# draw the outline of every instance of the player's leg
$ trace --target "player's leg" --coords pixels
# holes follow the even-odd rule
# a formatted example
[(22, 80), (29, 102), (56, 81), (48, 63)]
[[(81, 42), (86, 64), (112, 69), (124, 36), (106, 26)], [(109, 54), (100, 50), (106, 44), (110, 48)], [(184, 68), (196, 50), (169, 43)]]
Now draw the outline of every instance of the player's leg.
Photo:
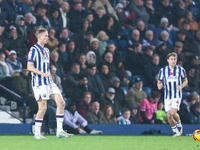
[(174, 120), (172, 115), (171, 112), (172, 111), (167, 111), (167, 115), (168, 121), (172, 129), (173, 133), (176, 133), (177, 129), (175, 120)]
[(41, 128), (43, 120), (43, 118), (47, 108), (47, 101), (45, 100), (40, 99), (37, 101), (38, 107), (38, 111), (36, 115), (35, 122), (35, 134), (34, 138), (37, 139), (47, 139), (45, 138), (42, 136), (41, 135)]
[(64, 131), (63, 130), (63, 125), (64, 115), (65, 101), (63, 99), (61, 94), (59, 93), (57, 94), (51, 94), (51, 96), (50, 97), (56, 102), (57, 106), (56, 114), (57, 128), (57, 137), (69, 137), (73, 136), (73, 134), (69, 134)]

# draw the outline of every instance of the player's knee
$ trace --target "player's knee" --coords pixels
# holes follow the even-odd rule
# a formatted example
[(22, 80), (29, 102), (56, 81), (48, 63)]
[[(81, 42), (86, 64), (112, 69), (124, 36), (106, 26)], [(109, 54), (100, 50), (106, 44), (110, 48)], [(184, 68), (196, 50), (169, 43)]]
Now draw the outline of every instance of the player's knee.
[(171, 112), (169, 112), (168, 111), (167, 116), (170, 121), (172, 119), (172, 115)]
[(65, 101), (64, 100), (60, 101), (57, 105), (59, 105), (61, 107), (65, 107)]
[(45, 106), (41, 108), (40, 107), (39, 111), (44, 114), (45, 114), (45, 113), (47, 109), (47, 107)]

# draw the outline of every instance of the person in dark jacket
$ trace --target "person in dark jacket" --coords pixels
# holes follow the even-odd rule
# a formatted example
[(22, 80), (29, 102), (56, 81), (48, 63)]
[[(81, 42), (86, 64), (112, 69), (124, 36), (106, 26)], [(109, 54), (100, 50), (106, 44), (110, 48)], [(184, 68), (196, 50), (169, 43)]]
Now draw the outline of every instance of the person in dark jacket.
[(75, 3), (74, 4), (72, 8), (71, 8), (69, 12), (70, 24), (70, 29), (72, 32), (76, 32), (79, 28), (80, 30), (81, 24), (82, 18), (83, 20), (86, 16), (86, 11), (82, 9), (82, 4), (81, 2), (77, 2)]
[(36, 103), (33, 91), (31, 85), (31, 80), (29, 76), (28, 77), (29, 72), (26, 68), (26, 65), (25, 67), (24, 65), (22, 71), (19, 76), (15, 76), (13, 82), (13, 88), (14, 92), (15, 92), (24, 98), (28, 107), (29, 105), (31, 109), (31, 114), (30, 118), (34, 113), (34, 109), (36, 105)]
[(177, 113), (179, 113), (182, 124), (188, 124), (190, 121), (190, 106), (194, 104), (195, 104), (196, 100), (196, 94), (191, 94), (187, 96), (187, 100), (183, 100), (180, 106), (180, 111)]
[(142, 45), (140, 43), (136, 42), (132, 47), (128, 49), (126, 56), (126, 61), (125, 59), (126, 67), (125, 67), (128, 71), (129, 69), (132, 73), (132, 75), (143, 75), (143, 73), (145, 66), (146, 65), (144, 60), (144, 56), (142, 52)]
[(131, 122), (131, 124), (139, 124), (138, 111), (138, 106), (134, 104), (130, 104), (129, 106), (130, 112), (131, 110), (131, 115), (129, 119)]
[(101, 56), (99, 52), (99, 48), (98, 43), (99, 45), (99, 40), (96, 38), (92, 38), (90, 41), (90, 47), (89, 51), (93, 51), (95, 53), (96, 57), (96, 64), (98, 65), (101, 60)]
[(100, 73), (99, 74), (105, 89), (106, 90), (111, 86), (110, 79), (111, 81), (111, 76), (110, 75), (108, 66), (106, 64), (102, 64), (100, 68), (100, 72), (99, 70)]
[(195, 103), (195, 107), (194, 105), (195, 109), (193, 111), (191, 108), (190, 117), (190, 124), (200, 124), (200, 102)]
[(65, 43), (66, 45), (67, 47), (67, 45), (70, 40), (68, 30), (68, 28), (62, 28), (59, 35), (58, 39), (59, 43)]
[(199, 29), (196, 33), (196, 34), (192, 43), (193, 46), (195, 51), (195, 55), (196, 55), (200, 56), (200, 31)]
[(91, 93), (89, 92), (85, 92), (83, 96), (83, 99), (80, 99), (78, 105), (77, 106), (77, 110), (80, 115), (84, 118), (85, 118), (85, 115), (87, 111), (89, 111), (92, 105), (91, 98)]
[(27, 35), (28, 35), (32, 32), (33, 32), (36, 27), (36, 24), (33, 23), (33, 17), (32, 13), (28, 12), (30, 13), (26, 13), (25, 16), (25, 24), (27, 27)]
[(124, 92), (120, 87), (120, 82), (119, 78), (115, 76), (115, 77), (112, 78), (110, 82), (111, 82), (112, 86), (110, 87), (113, 87), (115, 90), (115, 100), (119, 102), (119, 105), (123, 108), (127, 107), (125, 108), (127, 108), (128, 104), (127, 105), (126, 98)]
[(160, 58), (157, 54), (154, 54), (152, 57), (152, 62), (148, 64), (147, 65), (145, 68), (144, 72), (144, 76), (146, 80), (147, 81), (149, 86), (153, 86), (153, 84), (155, 80), (156, 76), (159, 72), (159, 70), (162, 68), (159, 66), (159, 62)]
[(174, 48), (173, 47), (172, 43), (169, 39), (169, 33), (168, 32), (164, 30), (165, 31), (162, 31), (158, 40), (161, 41), (165, 42), (166, 44), (167, 49), (165, 50), (170, 51)]
[(119, 103), (115, 98), (115, 89), (113, 88), (109, 88), (106, 93), (104, 98), (103, 96), (100, 100), (100, 106), (102, 111), (106, 105), (108, 105), (112, 106), (114, 113), (115, 116), (119, 116), (119, 113), (122, 108)]
[(104, 8), (102, 7), (98, 7), (95, 12), (94, 15), (94, 19), (92, 23), (92, 29), (95, 35), (96, 35), (100, 32), (99, 31), (105, 30), (106, 24), (108, 19), (106, 15), (104, 15)]
[(90, 84), (93, 89), (94, 90), (99, 93), (100, 96), (103, 97), (105, 92), (105, 88), (104, 87), (101, 79), (98, 73), (97, 74), (97, 69), (96, 64), (88, 64), (87, 68), (88, 74), (88, 80), (89, 86)]
[(95, 90), (94, 91), (90, 84), (88, 84), (88, 79), (87, 75), (82, 74), (79, 76), (80, 84), (77, 86), (76, 86), (72, 92), (71, 97), (71, 101), (76, 103), (76, 106), (81, 98), (82, 99), (85, 92), (90, 92), (91, 94), (91, 100), (92, 102), (97, 101), (100, 99), (100, 95), (98, 91), (97, 93)]
[(66, 77), (65, 88), (66, 86), (65, 92), (66, 90), (66, 96), (70, 98), (71, 98), (72, 94), (72, 93), (75, 88), (76, 87), (80, 84), (79, 80), (80, 68), (79, 64), (75, 63), (72, 65), (72, 68), (69, 72)]

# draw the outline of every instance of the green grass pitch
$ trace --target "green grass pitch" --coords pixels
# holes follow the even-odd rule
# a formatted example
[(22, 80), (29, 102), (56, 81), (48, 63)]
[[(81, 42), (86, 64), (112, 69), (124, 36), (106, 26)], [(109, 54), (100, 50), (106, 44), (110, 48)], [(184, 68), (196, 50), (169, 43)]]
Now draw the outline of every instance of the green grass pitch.
[(0, 150), (200, 150), (200, 142), (195, 142), (192, 138), (192, 136), (170, 137), (172, 136), (110, 136), (112, 135), (92, 136), (87, 135), (83, 136), (76, 136), (69, 138), (63, 138), (59, 139), (54, 136), (44, 136), (48, 138), (47, 140), (34, 140), (32, 135), (28, 135), (0, 135)]

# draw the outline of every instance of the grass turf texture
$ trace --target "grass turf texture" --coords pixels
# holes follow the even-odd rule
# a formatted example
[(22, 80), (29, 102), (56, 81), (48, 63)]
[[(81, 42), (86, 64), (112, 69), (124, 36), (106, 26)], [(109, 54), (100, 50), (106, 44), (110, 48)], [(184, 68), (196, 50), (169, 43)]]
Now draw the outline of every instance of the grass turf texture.
[(32, 135), (27, 136), (23, 135), (13, 136), (5, 135), (0, 137), (0, 150), (73, 150), (128, 150), (195, 150), (200, 149), (200, 142), (195, 142), (192, 138), (192, 136), (170, 137), (172, 136), (112, 136), (108, 135), (98, 136), (76, 136), (69, 138), (63, 138), (59, 139), (54, 136), (45, 136), (48, 140), (34, 140)]

